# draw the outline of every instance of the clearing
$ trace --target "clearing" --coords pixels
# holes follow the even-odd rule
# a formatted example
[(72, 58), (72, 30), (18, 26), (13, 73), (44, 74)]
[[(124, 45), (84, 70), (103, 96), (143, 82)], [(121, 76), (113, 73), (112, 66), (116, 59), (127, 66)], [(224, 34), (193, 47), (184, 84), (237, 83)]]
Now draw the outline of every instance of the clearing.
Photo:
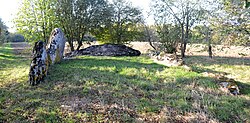
[[(28, 76), (31, 51), (26, 44), (16, 44), (10, 43), (0, 47), (0, 122), (112, 122), (195, 122), (250, 122), (250, 60), (246, 58), (222, 57), (215, 57), (211, 60), (204, 56), (189, 56), (186, 60), (187, 65), (191, 67), (192, 71), (187, 70), (182, 67), (168, 67), (154, 63), (153, 61), (146, 56), (134, 57), (103, 57), (81, 56), (74, 59), (68, 59), (59, 64), (51, 66), (45, 82), (36, 86), (30, 86), (28, 83)], [(230, 95), (220, 90), (216, 79), (203, 76), (202, 72), (219, 73), (226, 73), (228, 77), (234, 78), (240, 86), (241, 95), (235, 96)], [(24, 50), (19, 50), (21, 45), (25, 46)]]

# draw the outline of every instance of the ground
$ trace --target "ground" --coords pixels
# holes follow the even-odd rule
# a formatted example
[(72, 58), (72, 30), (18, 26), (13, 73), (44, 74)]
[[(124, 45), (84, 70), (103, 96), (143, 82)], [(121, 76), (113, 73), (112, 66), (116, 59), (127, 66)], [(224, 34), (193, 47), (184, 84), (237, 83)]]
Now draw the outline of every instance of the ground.
[[(134, 57), (102, 57), (82, 56), (72, 59), (67, 59), (58, 64), (50, 66), (48, 75), (44, 83), (37, 86), (30, 86), (28, 83), (28, 78), (31, 50), (27, 44), (15, 44), (11, 43), (0, 47), (0, 122), (108, 122), (112, 121), (117, 122), (250, 122), (250, 61), (248, 58), (228, 57), (218, 56), (211, 60), (205, 56), (196, 55), (188, 56), (185, 60), (186, 64), (192, 68), (192, 71), (188, 70), (183, 67), (168, 67), (154, 63), (151, 59), (146, 56)], [(236, 80), (241, 90), (241, 95), (235, 96), (226, 93), (220, 90), (215, 78), (202, 76), (204, 72), (217, 73), (224, 73), (228, 76)], [(18, 47), (22, 45), (26, 46), (21, 51)]]

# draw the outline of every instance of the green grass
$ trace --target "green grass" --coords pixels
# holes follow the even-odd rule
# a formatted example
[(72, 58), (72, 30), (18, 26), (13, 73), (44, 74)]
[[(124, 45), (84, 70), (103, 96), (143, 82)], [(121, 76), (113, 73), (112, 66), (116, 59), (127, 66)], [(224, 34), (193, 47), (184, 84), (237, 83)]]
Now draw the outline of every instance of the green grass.
[(29, 63), (30, 61), (22, 57), (14, 55), (12, 48), (10, 48), (10, 44), (5, 44), (4, 46), (0, 47), (0, 86), (5, 85), (3, 84), (8, 84), (13, 83), (13, 84), (22, 82), (27, 81), (28, 75), (27, 77)]
[(12, 49), (8, 46), (0, 48), (0, 62), (1, 66), (0, 77), (0, 122), (103, 122), (108, 121), (131, 122), (149, 121), (150, 122), (182, 122), (186, 121), (193, 122), (203, 122), (207, 121), (224, 122), (249, 122), (250, 115), (249, 106), (250, 108), (249, 82), (248, 76), (239, 73), (238, 83), (244, 85), (242, 89), (244, 93), (240, 96), (233, 96), (225, 94), (219, 90), (215, 79), (203, 76), (199, 73), (203, 71), (223, 72), (224, 71), (234, 75), (238, 72), (247, 72), (249, 69), (249, 65), (231, 64), (223, 64), (223, 61), (217, 61), (212, 64), (205, 59), (190, 57), (186, 60), (188, 64), (192, 64), (193, 72), (188, 71), (182, 67), (166, 67), (155, 63), (151, 60), (143, 56), (139, 57), (101, 57), (83, 56), (72, 59), (65, 60), (58, 64), (50, 66), (48, 75), (44, 83), (33, 87), (27, 84), (29, 65), (30, 61), (18, 56), (13, 55)]
[(212, 60), (207, 57), (203, 56), (191, 56), (186, 59), (187, 64), (190, 64), (193, 68), (197, 68), (193, 70), (199, 73), (209, 71), (207, 72), (218, 73), (226, 73), (228, 77), (235, 79), (242, 88), (242, 93), (247, 96), (250, 97), (250, 59), (236, 58), (230, 57), (214, 57)]

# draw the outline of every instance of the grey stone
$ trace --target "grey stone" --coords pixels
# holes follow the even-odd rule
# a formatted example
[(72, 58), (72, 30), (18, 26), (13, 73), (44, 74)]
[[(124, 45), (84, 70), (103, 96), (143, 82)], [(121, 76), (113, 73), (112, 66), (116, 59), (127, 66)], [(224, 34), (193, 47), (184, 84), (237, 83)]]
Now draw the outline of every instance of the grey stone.
[(237, 86), (235, 82), (229, 82), (231, 81), (227, 82), (221, 82), (219, 83), (220, 87), (224, 90), (228, 90), (226, 91), (234, 95), (239, 95), (240, 93), (239, 87)]
[(66, 40), (64, 34), (60, 28), (55, 28), (51, 33), (50, 38), (48, 42), (47, 48), (47, 52), (51, 63), (53, 64), (61, 61), (62, 60), (64, 51), (65, 45)]
[(33, 50), (33, 57), (30, 65), (29, 80), (30, 84), (32, 85), (36, 85), (42, 82), (46, 76), (48, 70), (49, 64), (53, 64), (59, 62), (60, 62), (63, 57), (64, 50), (65, 44), (65, 38), (63, 32), (58, 28), (57, 28), (52, 31), (50, 38), (48, 42), (47, 47), (46, 46), (45, 42), (41, 41), (36, 42), (34, 47)]
[(47, 74), (48, 65), (48, 61), (47, 54), (45, 47), (45, 43), (43, 41), (40, 41), (36, 42), (34, 47), (33, 50), (33, 58), (30, 65), (29, 80), (30, 84), (32, 85), (36, 85), (42, 82)]

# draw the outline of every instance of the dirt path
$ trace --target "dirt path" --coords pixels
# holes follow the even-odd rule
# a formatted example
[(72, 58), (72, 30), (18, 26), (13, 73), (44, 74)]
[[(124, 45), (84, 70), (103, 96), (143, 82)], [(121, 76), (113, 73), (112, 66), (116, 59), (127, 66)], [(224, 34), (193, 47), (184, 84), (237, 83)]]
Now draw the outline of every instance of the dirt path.
[(11, 42), (10, 45), (12, 47), (15, 54), (21, 56), (22, 57), (26, 57), (27, 58), (31, 57), (31, 50), (30, 45), (26, 42)]

